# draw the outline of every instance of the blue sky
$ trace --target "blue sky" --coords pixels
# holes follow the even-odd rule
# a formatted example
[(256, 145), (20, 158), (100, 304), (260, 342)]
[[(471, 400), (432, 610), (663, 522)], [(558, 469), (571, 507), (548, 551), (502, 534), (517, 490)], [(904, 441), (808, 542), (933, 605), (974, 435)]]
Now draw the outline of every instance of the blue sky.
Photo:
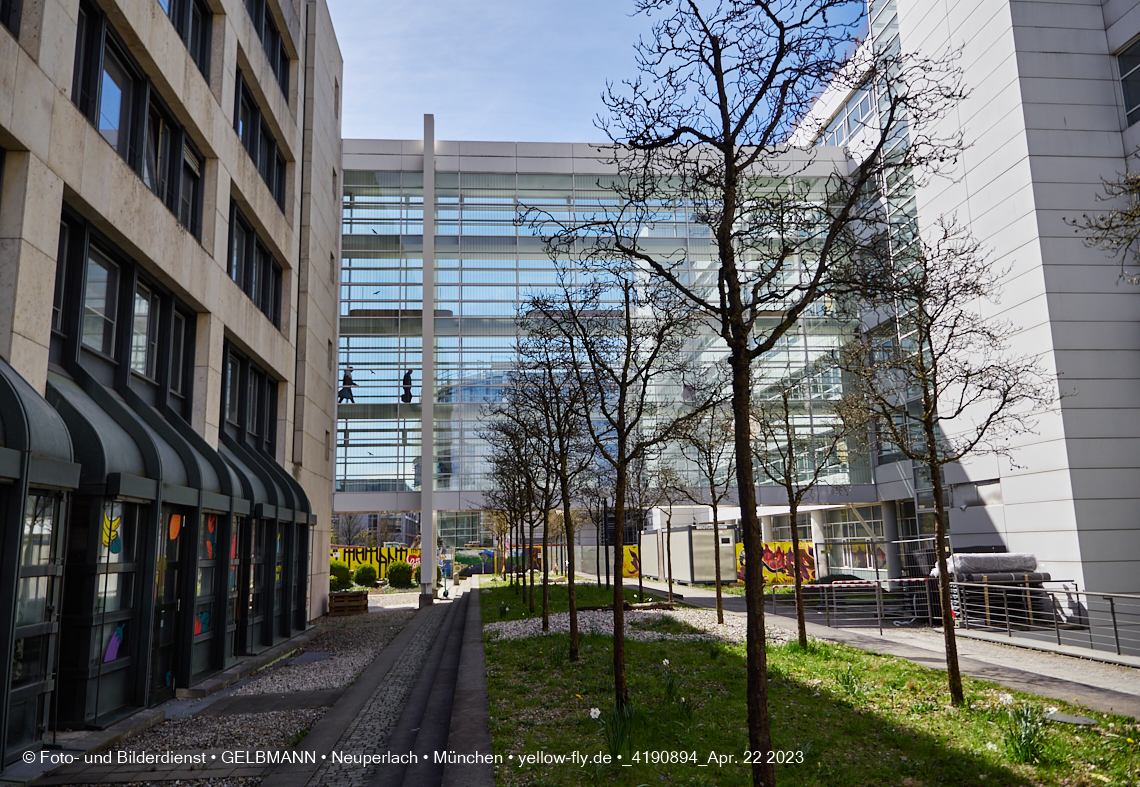
[(581, 142), (605, 139), (593, 125), (593, 118), (604, 109), (600, 97), (606, 82), (636, 75), (633, 45), (650, 24), (644, 17), (631, 18), (632, 2), (623, 0), (328, 0), (344, 61), (343, 135), (347, 138), (420, 139), (423, 113), (435, 114), (437, 139), (469, 140)]

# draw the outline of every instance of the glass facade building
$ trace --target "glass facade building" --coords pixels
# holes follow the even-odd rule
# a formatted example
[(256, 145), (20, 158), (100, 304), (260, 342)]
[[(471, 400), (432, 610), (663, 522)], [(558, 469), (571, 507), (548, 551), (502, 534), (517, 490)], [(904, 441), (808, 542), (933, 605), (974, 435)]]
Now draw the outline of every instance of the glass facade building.
[[(517, 311), (531, 296), (559, 286), (558, 271), (570, 261), (551, 261), (540, 235), (555, 229), (519, 223), (520, 215), (532, 209), (553, 220), (571, 222), (605, 214), (618, 204), (609, 184), (615, 174), (593, 145), (437, 142), (432, 156), (423, 156), (423, 142), (345, 140), (340, 328), (338, 367), (341, 382), (338, 408), (335, 511), (369, 513), (419, 510), (430, 495), (438, 534), (449, 547), (487, 540), (479, 512), (488, 475), (481, 421), (487, 403), (496, 399), (514, 362)], [(766, 384), (797, 376), (851, 335), (853, 322), (830, 303), (820, 303), (758, 363), (758, 396), (765, 396)], [(696, 278), (716, 259), (708, 228), (695, 222), (687, 210), (673, 206), (656, 213), (639, 242), (662, 253), (683, 252)], [(828, 402), (843, 390), (839, 374), (817, 373), (797, 386), (797, 428), (821, 433), (832, 428)], [(842, 450), (828, 481), (869, 485), (871, 472), (864, 453)], [(692, 350), (709, 363), (720, 359), (719, 340), (711, 334), (693, 337)], [(428, 477), (424, 474), (425, 389), (430, 397), (432, 450)], [(835, 163), (824, 153), (821, 164), (829, 173)], [(763, 497), (777, 498), (778, 489), (765, 489)], [(432, 369), (428, 387), (424, 387), (424, 370)], [(425, 193), (433, 207), (425, 217)]]

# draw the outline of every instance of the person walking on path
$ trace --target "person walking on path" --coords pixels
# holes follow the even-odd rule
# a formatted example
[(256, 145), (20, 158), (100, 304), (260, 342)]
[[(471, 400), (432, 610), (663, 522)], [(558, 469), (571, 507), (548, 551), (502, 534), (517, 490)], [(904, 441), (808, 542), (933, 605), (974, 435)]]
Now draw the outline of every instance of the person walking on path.
[(344, 370), (341, 387), (338, 393), (338, 404), (345, 401), (355, 403), (352, 388), (356, 385), (353, 380), (352, 375), (353, 367), (349, 366)]

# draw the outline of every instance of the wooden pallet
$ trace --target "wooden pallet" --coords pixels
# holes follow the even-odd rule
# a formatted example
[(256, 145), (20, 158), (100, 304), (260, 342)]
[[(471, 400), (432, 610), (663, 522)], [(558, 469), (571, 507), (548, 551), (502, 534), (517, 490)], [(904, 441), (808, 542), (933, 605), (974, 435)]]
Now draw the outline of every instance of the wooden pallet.
[(345, 591), (329, 593), (329, 616), (337, 616), (360, 614), (366, 614), (368, 610), (368, 591)]

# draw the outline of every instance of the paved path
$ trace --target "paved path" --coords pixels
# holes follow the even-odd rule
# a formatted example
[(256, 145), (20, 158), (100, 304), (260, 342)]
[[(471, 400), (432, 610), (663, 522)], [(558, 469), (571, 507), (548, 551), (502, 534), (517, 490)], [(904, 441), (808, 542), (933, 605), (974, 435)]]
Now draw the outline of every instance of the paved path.
[[(491, 754), (491, 744), (477, 577), (456, 588), (452, 598), (421, 609), (347, 689), (206, 698), (192, 702), (180, 715), (225, 716), (242, 713), (263, 713), (286, 709), (330, 707), (296, 747), (279, 751), (230, 752), (220, 749), (183, 752), (194, 760), (151, 761), (123, 746), (134, 757), (124, 763), (116, 751), (85, 759), (83, 750), (75, 750), (76, 760), (37, 779), (37, 785), (70, 785), (90, 783), (162, 782), (241, 777), (262, 777), (261, 787), (364, 787), (371, 784), (396, 787), (425, 787), (446, 784), (450, 787), (494, 787), (494, 768), (435, 754)], [(396, 755), (415, 754), (413, 765), (392, 761)], [(328, 654), (305, 654), (306, 660), (317, 661)]]
[[(1074, 701), (1093, 709), (1140, 718), (1140, 669), (1099, 660), (1100, 654), (1090, 652), (1076, 658), (1068, 648), (1062, 654), (1050, 648), (1021, 647), (971, 637), (970, 632), (959, 630), (957, 640), (962, 674), (1051, 698)], [(842, 642), (862, 649), (896, 656), (937, 669), (945, 669), (945, 653), (941, 629), (919, 628), (886, 628), (881, 635), (876, 628), (834, 628), (807, 622), (808, 635), (819, 639)], [(681, 595), (684, 603), (703, 608), (715, 608), (715, 590), (674, 583), (674, 592)], [(721, 594), (726, 615), (746, 615), (744, 597)], [(769, 607), (765, 618), (767, 624), (793, 630), (797, 627), (794, 615), (772, 614)], [(659, 595), (667, 593), (667, 583), (644, 579), (643, 584), (646, 591)], [(637, 580), (627, 580), (635, 588)]]

